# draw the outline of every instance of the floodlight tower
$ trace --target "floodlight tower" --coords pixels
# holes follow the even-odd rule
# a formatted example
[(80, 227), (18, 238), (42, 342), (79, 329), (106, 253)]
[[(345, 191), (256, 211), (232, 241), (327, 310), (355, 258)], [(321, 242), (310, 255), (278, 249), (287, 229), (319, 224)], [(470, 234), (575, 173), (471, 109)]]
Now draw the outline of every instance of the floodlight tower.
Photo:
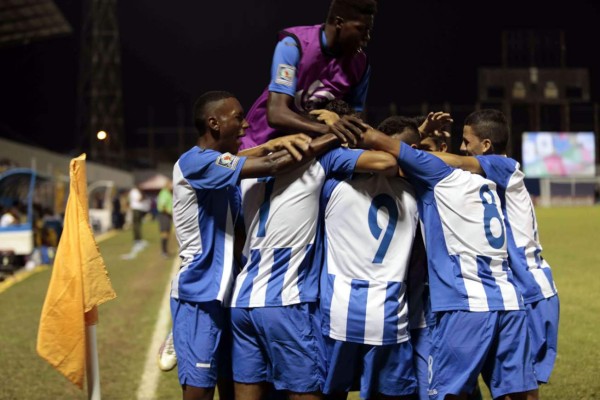
[[(123, 165), (124, 155), (123, 104), (121, 82), (121, 59), (119, 33), (116, 11), (117, 0), (83, 0), (83, 20), (80, 52), (81, 53), (78, 89), (78, 114), (77, 135), (83, 148), (89, 149), (92, 160), (101, 160), (113, 165)], [(98, 140), (97, 136), (100, 131), (107, 132), (104, 140)]]

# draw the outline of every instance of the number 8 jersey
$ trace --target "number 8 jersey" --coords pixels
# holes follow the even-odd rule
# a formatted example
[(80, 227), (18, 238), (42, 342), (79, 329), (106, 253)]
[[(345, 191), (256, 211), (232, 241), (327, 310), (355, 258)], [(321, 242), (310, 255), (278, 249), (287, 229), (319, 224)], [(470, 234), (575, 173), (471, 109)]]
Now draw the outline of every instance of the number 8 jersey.
[(321, 281), (321, 308), (323, 316), (323, 333), (336, 340), (375, 345), (384, 345), (400, 343), (408, 340), (408, 313), (406, 301), (406, 279), (413, 241), (418, 222), (417, 204), (413, 189), (407, 181), (401, 178), (388, 178), (378, 175), (359, 174), (348, 180), (329, 179), (326, 183), (321, 196), (324, 221), (324, 236), (321, 244), (323, 267)]
[(455, 310), (482, 312), (523, 309), (522, 294), (516, 286), (508, 264), (506, 229), (495, 183), (480, 176), (450, 167), (438, 158), (425, 152), (413, 149), (403, 144), (398, 159), (399, 164), (415, 187), (419, 200), (419, 212), (423, 221), (428, 263), (431, 303), (433, 312)]

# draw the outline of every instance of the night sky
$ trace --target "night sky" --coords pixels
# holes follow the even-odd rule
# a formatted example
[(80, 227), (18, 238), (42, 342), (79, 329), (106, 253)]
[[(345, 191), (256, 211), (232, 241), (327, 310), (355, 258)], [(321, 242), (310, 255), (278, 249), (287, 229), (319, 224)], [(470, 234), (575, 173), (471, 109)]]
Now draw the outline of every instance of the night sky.
[[(236, 94), (247, 110), (268, 83), (271, 58), (278, 30), (289, 26), (316, 24), (325, 21), (329, 0), (303, 0), (295, 2), (277, 0), (195, 1), (121, 0), (118, 5), (123, 69), (122, 73), (126, 140), (133, 144), (136, 130), (148, 126), (148, 107), (154, 108), (154, 123), (158, 126), (177, 126), (177, 107), (185, 109), (185, 123), (191, 125), (190, 108), (196, 96), (207, 90), (227, 90)], [(565, 29), (567, 66), (590, 68), (593, 101), (600, 101), (600, 57), (598, 53), (600, 2), (573, 0), (556, 7), (549, 2), (519, 0), (493, 2), (381, 0), (373, 36), (367, 51), (373, 70), (368, 99), (369, 107), (386, 107), (392, 100), (400, 105), (416, 104), (426, 101), (432, 104), (475, 104), (477, 93), (477, 68), (501, 66), (501, 32), (505, 29)], [(0, 49), (0, 136), (16, 138), (64, 153), (75, 153), (79, 138), (76, 132), (77, 88), (81, 18), (80, 0), (55, 0), (75, 31), (70, 36), (45, 40), (24, 46)]]

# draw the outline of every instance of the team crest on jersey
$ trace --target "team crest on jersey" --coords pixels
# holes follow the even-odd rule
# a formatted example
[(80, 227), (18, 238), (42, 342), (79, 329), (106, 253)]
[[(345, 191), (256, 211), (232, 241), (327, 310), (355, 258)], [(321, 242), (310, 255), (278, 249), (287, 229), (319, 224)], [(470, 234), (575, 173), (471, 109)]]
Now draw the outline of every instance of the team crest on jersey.
[(220, 166), (228, 168), (234, 170), (236, 167), (239, 161), (239, 157), (233, 155), (229, 153), (224, 153), (219, 156), (216, 161), (216, 164)]
[(283, 64), (279, 64), (277, 71), (277, 77), (274, 83), (291, 87), (293, 83), (295, 77), (296, 69), (294, 66)]

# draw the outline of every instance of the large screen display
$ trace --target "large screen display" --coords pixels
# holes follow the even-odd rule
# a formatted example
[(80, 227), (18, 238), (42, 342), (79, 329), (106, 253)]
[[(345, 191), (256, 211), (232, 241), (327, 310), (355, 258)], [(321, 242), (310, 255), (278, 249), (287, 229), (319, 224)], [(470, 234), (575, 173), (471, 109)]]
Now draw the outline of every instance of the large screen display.
[(560, 177), (595, 177), (595, 138), (593, 132), (524, 132), (522, 142), (522, 149), (523, 167), (526, 177), (531, 178)]

